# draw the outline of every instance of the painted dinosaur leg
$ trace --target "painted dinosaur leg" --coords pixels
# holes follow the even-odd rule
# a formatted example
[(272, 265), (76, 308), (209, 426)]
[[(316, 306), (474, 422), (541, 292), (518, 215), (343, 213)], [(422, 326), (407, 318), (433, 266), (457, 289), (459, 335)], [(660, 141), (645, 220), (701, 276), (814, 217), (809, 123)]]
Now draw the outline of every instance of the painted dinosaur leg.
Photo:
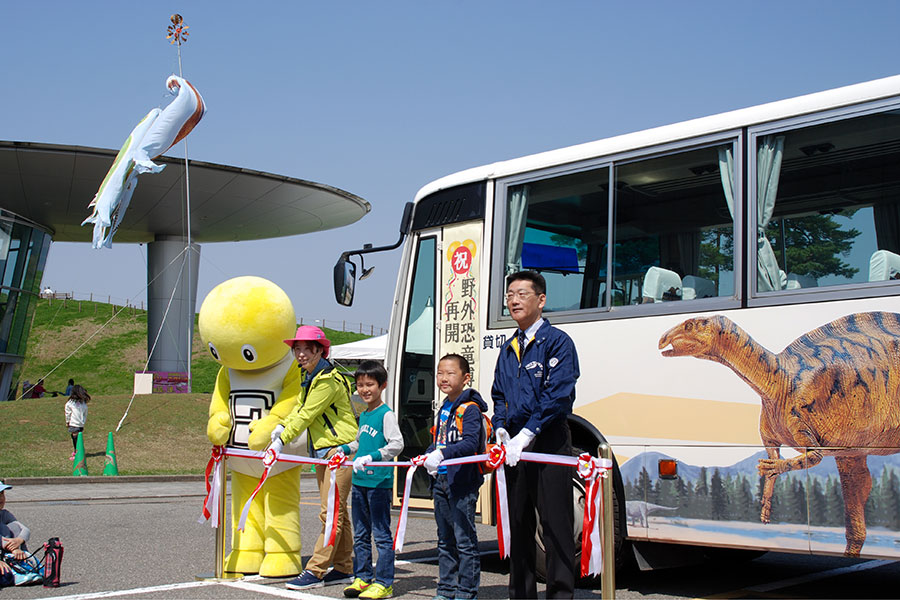
[[(761, 510), (760, 517), (761, 523), (770, 523), (772, 499), (774, 492), (774, 484), (778, 474), (766, 474), (762, 472), (761, 463), (758, 467), (760, 474), (765, 477), (764, 485), (761, 502)], [(767, 443), (766, 451), (768, 456), (768, 461), (772, 461), (780, 459), (780, 452), (778, 447), (769, 447)]]
[(758, 471), (760, 475), (765, 477), (760, 520), (764, 523), (769, 523), (771, 515), (771, 505), (775, 482), (778, 475), (789, 471), (807, 469), (819, 464), (823, 457), (822, 453), (819, 449), (808, 450), (791, 459), (780, 458), (779, 448), (767, 447), (768, 458), (759, 460)]
[(835, 457), (839, 473), (845, 508), (845, 533), (846, 541), (845, 556), (859, 556), (866, 538), (865, 505), (872, 487), (871, 477), (866, 463), (867, 457), (865, 455), (856, 457)]

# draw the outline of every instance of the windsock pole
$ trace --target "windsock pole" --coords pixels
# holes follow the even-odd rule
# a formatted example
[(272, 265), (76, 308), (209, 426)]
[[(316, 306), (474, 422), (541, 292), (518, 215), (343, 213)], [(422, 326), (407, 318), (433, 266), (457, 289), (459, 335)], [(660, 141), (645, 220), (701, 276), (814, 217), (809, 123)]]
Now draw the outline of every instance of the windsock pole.
[[(187, 244), (184, 256), (187, 270), (187, 287), (186, 292), (189, 305), (191, 301), (191, 266), (192, 254), (191, 229), (190, 186), (187, 136), (183, 138), (184, 148), (185, 189), (186, 207), (186, 224)], [(187, 41), (189, 26), (184, 24), (182, 15), (175, 13), (170, 18), (172, 24), (168, 28), (170, 43), (177, 47), (177, 52), (179, 71), (179, 77), (183, 78), (183, 73), (181, 53), (181, 45)], [(187, 348), (186, 359), (188, 392), (192, 392), (191, 363), (192, 355), (194, 306), (188, 306), (185, 311), (191, 321), (187, 329)]]

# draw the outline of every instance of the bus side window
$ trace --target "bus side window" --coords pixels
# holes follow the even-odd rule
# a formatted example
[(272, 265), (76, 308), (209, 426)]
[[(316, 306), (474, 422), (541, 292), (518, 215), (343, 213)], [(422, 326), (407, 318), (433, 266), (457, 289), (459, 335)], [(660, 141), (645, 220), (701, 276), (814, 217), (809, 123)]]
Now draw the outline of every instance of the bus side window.
[(615, 166), (615, 216), (613, 274), (615, 288), (622, 290), (624, 305), (688, 300), (734, 295), (734, 235), (733, 212), (734, 201), (733, 143), (719, 146), (693, 149)]
[(547, 296), (546, 312), (595, 308), (606, 304), (608, 227), (609, 169), (605, 167), (509, 187), (507, 193), (507, 222), (505, 242), (505, 275), (523, 269), (535, 270), (543, 274), (552, 293)]
[(758, 243), (750, 246), (756, 249), (756, 292), (784, 293), (804, 289), (891, 280), (883, 274), (892, 257), (900, 254), (900, 199), (896, 192), (900, 183), (900, 173), (896, 168), (900, 153), (900, 113), (892, 111), (755, 136), (754, 166), (757, 173), (754, 195)]

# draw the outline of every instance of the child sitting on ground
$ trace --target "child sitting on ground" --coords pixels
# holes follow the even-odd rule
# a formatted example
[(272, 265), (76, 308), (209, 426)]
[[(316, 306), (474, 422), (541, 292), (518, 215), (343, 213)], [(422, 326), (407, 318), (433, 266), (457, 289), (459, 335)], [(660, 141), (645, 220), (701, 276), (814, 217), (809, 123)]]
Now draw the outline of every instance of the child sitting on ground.
[(440, 466), (442, 460), (478, 454), (484, 446), (486, 433), (482, 414), (488, 406), (475, 389), (465, 389), (471, 379), (469, 362), (459, 354), (447, 354), (438, 362), (437, 381), (440, 390), (447, 396), (435, 418), (434, 439), (423, 464), (433, 478), (432, 487), (435, 520), (437, 525), (439, 580), (435, 598), (439, 600), (470, 598), (477, 598), (480, 581), (480, 560), (475, 522), (475, 508), (483, 477), (477, 464)]
[[(396, 416), (381, 400), (387, 381), (387, 372), (379, 362), (369, 360), (361, 363), (355, 374), (357, 393), (367, 405), (367, 410), (360, 415), (356, 440), (340, 447), (345, 454), (356, 453), (353, 468), (351, 500), (354, 543), (354, 582), (343, 590), (345, 597), (374, 598), (391, 598), (393, 594), (394, 556), (390, 516), (393, 482), (393, 468), (366, 467), (372, 461), (389, 461), (403, 451), (404, 443)], [(371, 541), (373, 533), (378, 556), (373, 574)]]
[[(26, 556), (26, 543), (30, 536), (30, 529), (17, 520), (15, 516), (5, 508), (6, 498), (5, 493), (7, 489), (12, 489), (12, 486), (0, 481), (0, 544), (2, 544), (2, 549), (10, 554), (17, 560), (23, 560)], [(1, 568), (0, 573), (4, 573)]]

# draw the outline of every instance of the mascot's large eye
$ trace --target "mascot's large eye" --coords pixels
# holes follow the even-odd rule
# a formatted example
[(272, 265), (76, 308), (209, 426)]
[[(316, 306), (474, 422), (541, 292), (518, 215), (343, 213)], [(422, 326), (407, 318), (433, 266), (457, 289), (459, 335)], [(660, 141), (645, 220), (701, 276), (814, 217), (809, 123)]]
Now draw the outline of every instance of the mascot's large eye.
[(210, 353), (215, 360), (219, 360), (219, 355), (217, 350), (214, 345), (210, 342), (208, 345)]
[(241, 351), (242, 356), (248, 363), (252, 363), (256, 361), (257, 357), (257, 353), (254, 347), (250, 344), (246, 344), (242, 346)]

